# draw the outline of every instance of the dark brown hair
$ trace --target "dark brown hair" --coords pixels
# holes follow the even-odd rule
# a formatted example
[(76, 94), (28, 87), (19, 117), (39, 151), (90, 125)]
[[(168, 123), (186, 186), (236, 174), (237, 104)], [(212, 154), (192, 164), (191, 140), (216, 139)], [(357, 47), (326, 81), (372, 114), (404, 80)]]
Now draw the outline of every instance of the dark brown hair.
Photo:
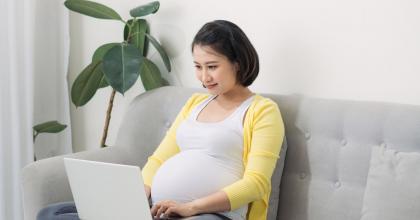
[(230, 62), (238, 64), (239, 69), (236, 76), (237, 82), (246, 87), (252, 84), (258, 75), (259, 71), (259, 60), (257, 52), (243, 31), (238, 26), (231, 22), (223, 20), (215, 20), (207, 23), (198, 31), (192, 43), (192, 52), (195, 45), (210, 46), (212, 49), (228, 58)]

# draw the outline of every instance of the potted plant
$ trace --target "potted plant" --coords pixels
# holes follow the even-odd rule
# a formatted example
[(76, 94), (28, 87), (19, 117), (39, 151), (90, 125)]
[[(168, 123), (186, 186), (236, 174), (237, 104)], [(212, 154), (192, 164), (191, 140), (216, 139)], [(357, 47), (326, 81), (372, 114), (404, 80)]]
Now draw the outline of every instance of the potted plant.
[[(35, 144), (36, 137), (40, 134), (43, 133), (58, 133), (64, 130), (67, 126), (67, 125), (59, 123), (58, 121), (46, 121), (48, 122), (41, 123), (34, 126), (33, 127), (33, 143)], [(34, 161), (38, 160), (37, 159), (34, 150)]]
[(127, 20), (123, 20), (119, 14), (110, 7), (95, 2), (84, 0), (66, 0), (64, 4), (70, 10), (89, 16), (101, 19), (107, 19), (119, 21), (124, 25), (122, 42), (113, 42), (102, 45), (96, 49), (92, 57), (91, 63), (85, 67), (77, 77), (72, 86), (71, 91), (71, 98), (76, 107), (83, 106), (93, 97), (97, 90), (106, 87), (111, 86), (112, 90), (106, 115), (105, 124), (100, 146), (105, 148), (107, 134), (111, 115), (114, 97), (116, 92), (123, 94), (135, 84), (140, 77), (146, 91), (163, 86), (168, 85), (168, 82), (162, 77), (157, 65), (147, 58), (148, 49), (148, 45), (152, 44), (160, 55), (168, 72), (172, 71), (168, 55), (159, 43), (149, 32), (149, 27), (146, 20), (141, 18), (148, 15), (156, 13), (159, 9), (160, 3), (156, 1), (133, 8), (130, 12), (131, 18)]

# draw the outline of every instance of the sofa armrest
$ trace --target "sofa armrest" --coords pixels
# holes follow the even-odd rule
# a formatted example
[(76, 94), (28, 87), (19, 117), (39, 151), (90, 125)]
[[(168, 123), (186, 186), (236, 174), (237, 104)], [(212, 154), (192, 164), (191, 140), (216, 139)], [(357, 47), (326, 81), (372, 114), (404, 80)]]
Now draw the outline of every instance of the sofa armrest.
[(66, 157), (114, 163), (133, 165), (138, 165), (137, 159), (129, 152), (129, 148), (117, 147), (108, 147), (100, 149), (59, 156), (41, 160), (32, 163), (23, 168), (21, 175), (24, 215), (24, 220), (35, 220), (38, 212), (44, 207), (49, 204), (59, 202), (69, 201), (73, 200), (67, 176), (65, 170), (63, 158)]

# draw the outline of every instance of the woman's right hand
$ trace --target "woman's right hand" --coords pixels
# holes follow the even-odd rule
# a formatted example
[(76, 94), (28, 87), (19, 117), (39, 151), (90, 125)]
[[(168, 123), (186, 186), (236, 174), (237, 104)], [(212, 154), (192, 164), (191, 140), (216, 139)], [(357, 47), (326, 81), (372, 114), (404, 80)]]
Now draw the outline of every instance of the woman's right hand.
[(149, 199), (151, 194), (151, 187), (150, 187), (146, 185), (144, 185), (145, 192), (147, 197), (147, 199)]

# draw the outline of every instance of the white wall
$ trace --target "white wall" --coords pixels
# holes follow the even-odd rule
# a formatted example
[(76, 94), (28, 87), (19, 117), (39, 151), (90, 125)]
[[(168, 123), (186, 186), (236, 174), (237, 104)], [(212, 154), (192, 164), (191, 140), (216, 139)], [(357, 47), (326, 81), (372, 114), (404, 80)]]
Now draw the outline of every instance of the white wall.
[[(190, 43), (198, 29), (206, 22), (216, 19), (225, 19), (233, 21), (241, 27), (249, 37), (259, 53), (261, 65), (259, 77), (250, 88), (256, 93), (274, 93), (279, 94), (300, 93), (317, 97), (362, 100), (369, 100), (415, 104), (420, 105), (420, 75), (420, 0), (314, 0), (274, 1), (262, 0), (258, 1), (220, 0), (203, 1), (191, 0), (178, 1), (162, 0), (160, 9), (157, 14), (148, 17), (153, 34), (168, 49), (173, 65), (173, 72), (165, 75), (172, 84), (189, 87), (200, 87), (194, 76), (190, 48)], [(72, 13), (70, 18), (71, 24), (71, 48), (69, 82), (72, 83), (82, 68), (88, 64), (95, 49), (103, 43), (122, 40), (121, 31), (124, 25), (115, 21), (99, 20)], [(73, 143), (75, 151), (98, 148), (101, 136), (110, 89), (103, 89), (87, 105), (77, 109), (72, 108)], [(119, 93), (116, 97), (107, 144), (113, 144), (121, 119), (126, 107), (133, 97), (143, 91), (141, 84), (137, 84), (123, 98)], [(100, 0), (100, 2), (112, 7), (127, 19), (129, 9), (146, 2), (123, 0), (116, 1)], [(152, 58), (163, 67), (158, 55), (152, 51)]]

